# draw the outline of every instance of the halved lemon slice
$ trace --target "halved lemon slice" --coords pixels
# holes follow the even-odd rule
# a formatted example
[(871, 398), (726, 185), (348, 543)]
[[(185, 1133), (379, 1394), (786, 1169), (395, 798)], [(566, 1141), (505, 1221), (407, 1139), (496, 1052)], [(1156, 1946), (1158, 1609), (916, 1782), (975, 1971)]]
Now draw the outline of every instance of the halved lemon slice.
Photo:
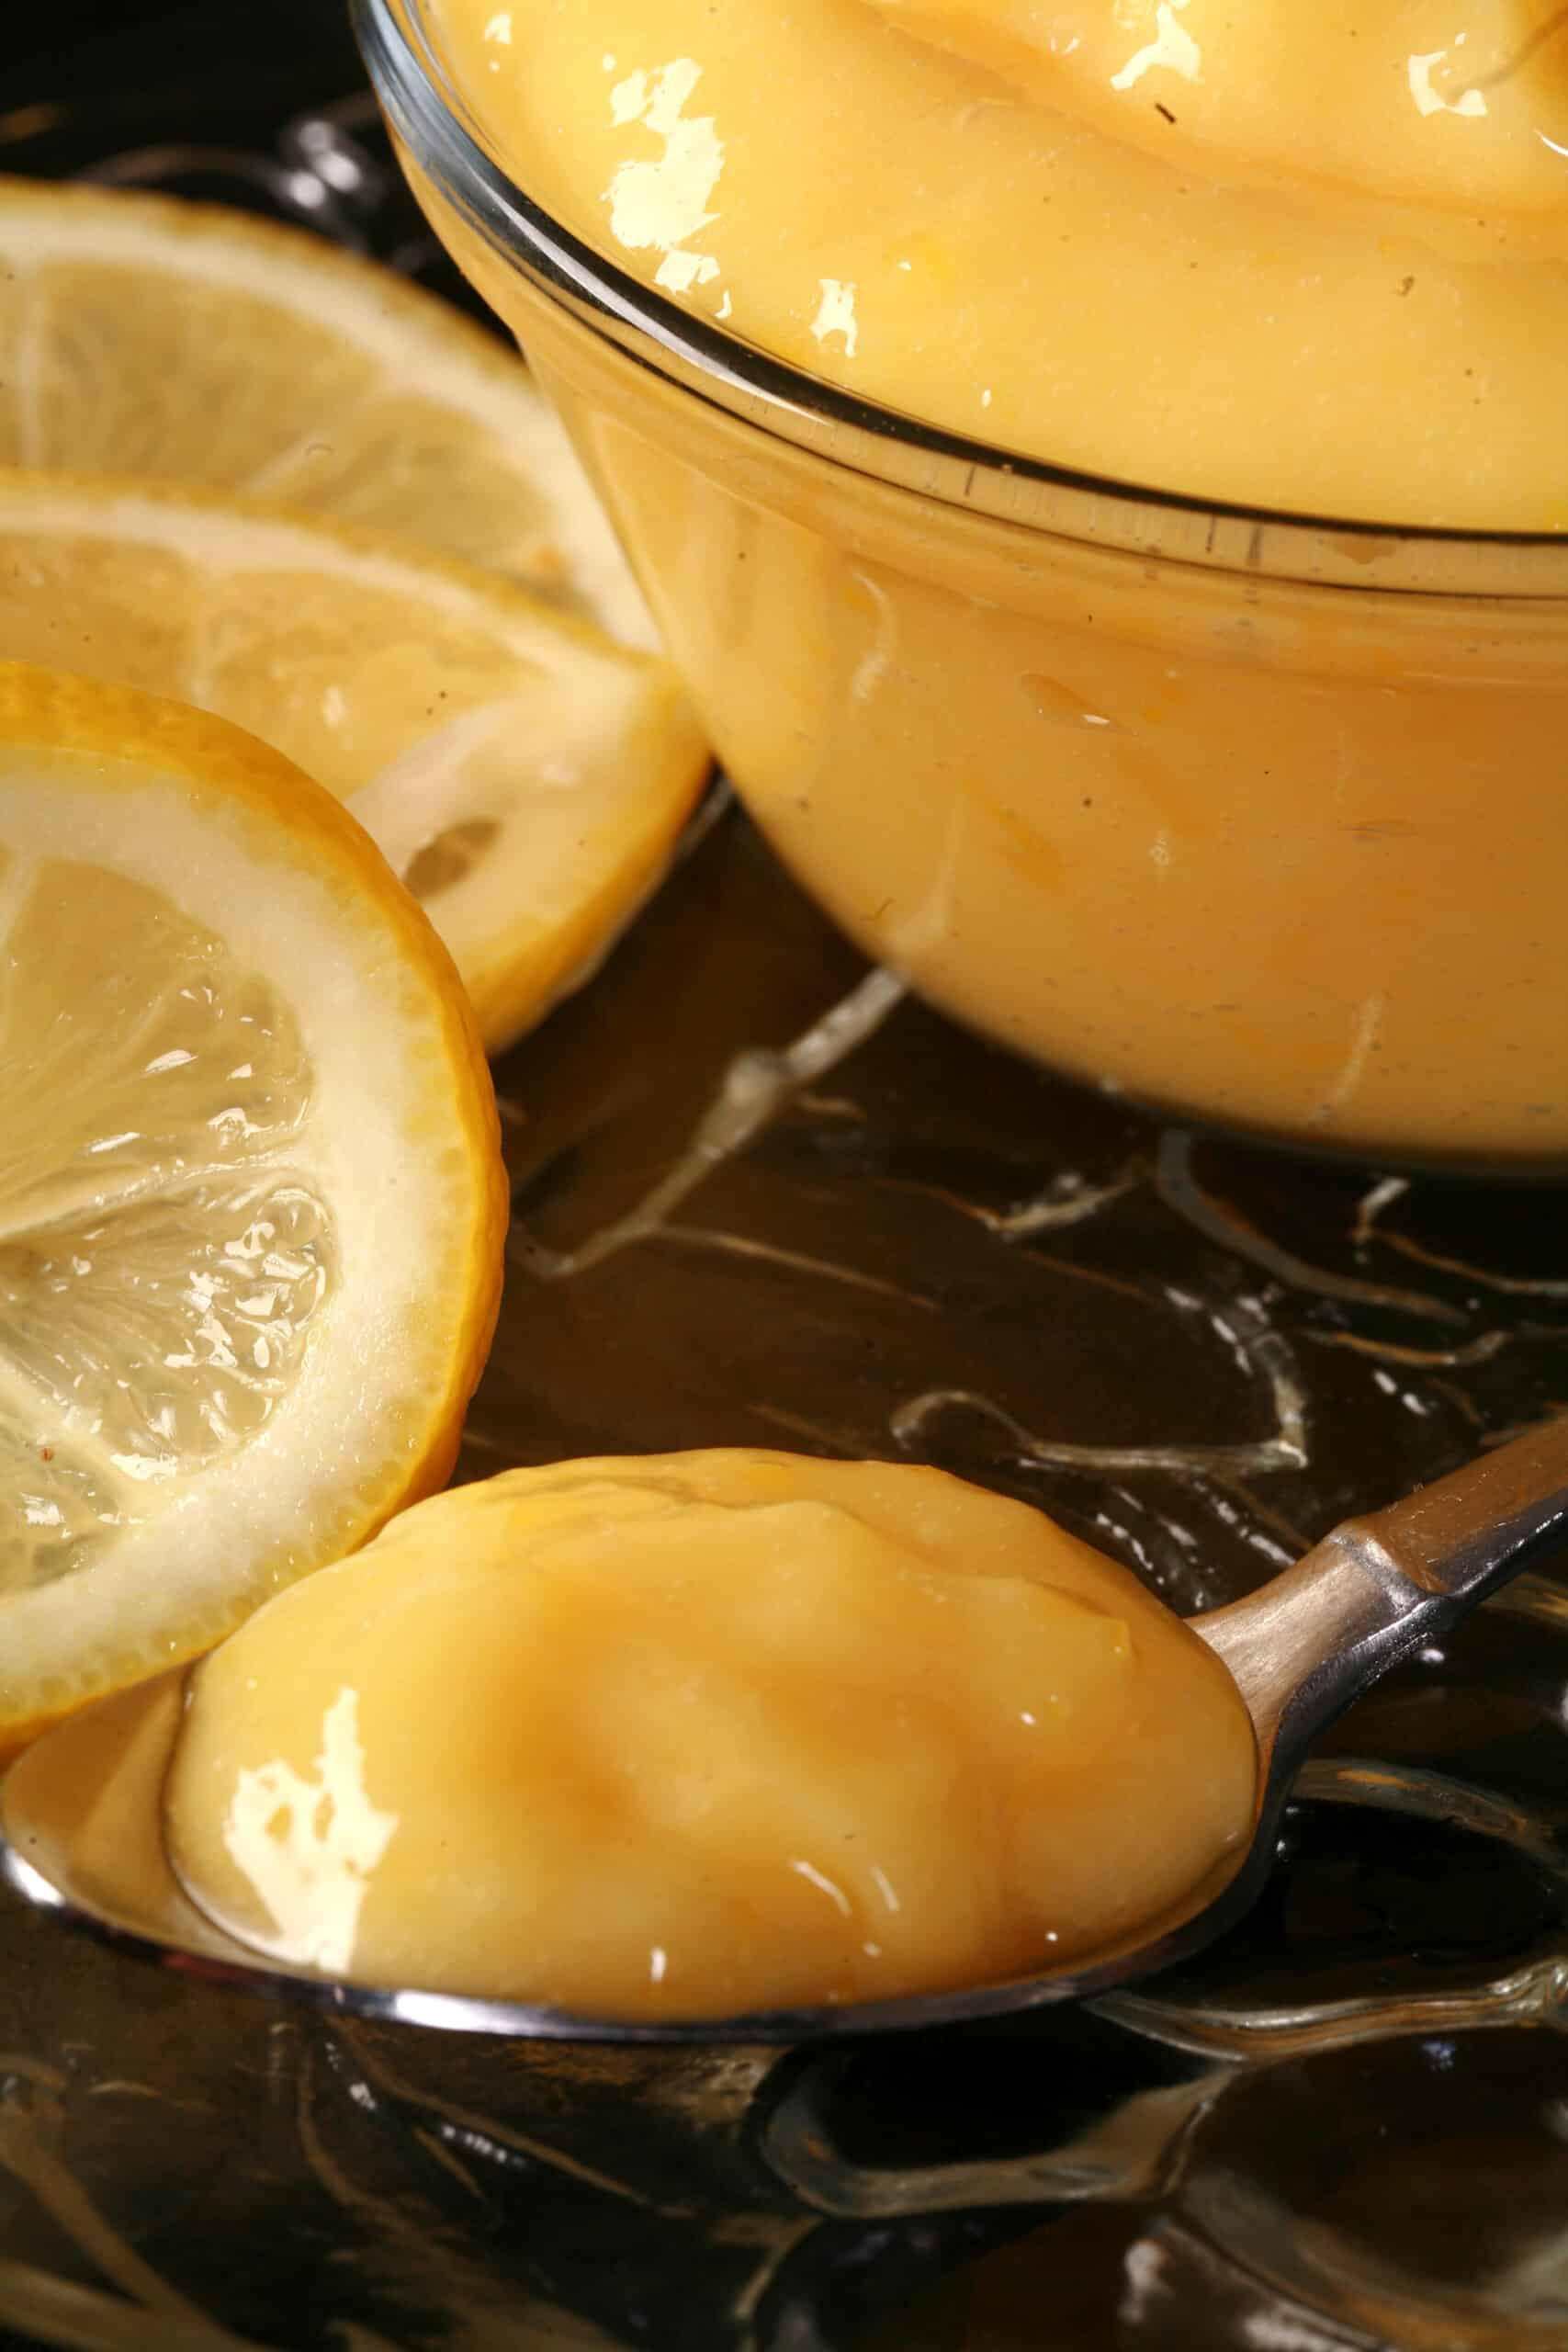
[(402, 534), (418, 544), (520, 577), (637, 645), (656, 642), (645, 606), (565, 434), (516, 356), (438, 299), (311, 234), (177, 198), (0, 178), (0, 463), (138, 474), (264, 498)]
[(203, 1649), (274, 1589), (355, 1546), (402, 1505), (445, 1482), (496, 1317), (504, 1204), (493, 1099), (469, 1008), (444, 949), (359, 827), (305, 775), (238, 729), (175, 705), (8, 663), (0, 667), (0, 1747), (8, 1747), (82, 1700)]
[(0, 658), (43, 662), (186, 700), (246, 726), (348, 801), (444, 934), (478, 1010), (488, 1048), (496, 1052), (591, 970), (660, 876), (706, 773), (708, 757), (678, 678), (664, 662), (629, 652), (487, 574), (423, 557), (391, 540), (171, 490), (23, 471), (0, 473)]

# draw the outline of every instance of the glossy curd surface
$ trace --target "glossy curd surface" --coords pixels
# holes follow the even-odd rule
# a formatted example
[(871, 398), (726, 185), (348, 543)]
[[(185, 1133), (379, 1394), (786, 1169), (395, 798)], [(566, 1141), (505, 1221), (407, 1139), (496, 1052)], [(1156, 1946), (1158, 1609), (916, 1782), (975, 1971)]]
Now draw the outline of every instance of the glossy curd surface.
[(1111, 0), (1042, 8), (1013, 0), (425, 0), (459, 92), (534, 198), (615, 261), (763, 348), (908, 414), (1070, 468), (1269, 508), (1491, 530), (1568, 527), (1568, 28), (1551, 0)]
[(942, 1988), (1044, 1971), (1159, 1917), (1244, 1849), (1255, 1797), (1252, 1728), (1235, 1686), (1213, 1655), (1129, 1574), (1025, 1507), (929, 1469), (739, 1451), (577, 1463), (512, 1472), (408, 1513), (366, 1550), (265, 1609), (198, 1670), (166, 1792), (169, 1852), (186, 1889), (218, 1924), (260, 1951), (375, 1983), (548, 2003), (603, 2017), (708, 2016)]
[[(1371, 1158), (1478, 1167), (1568, 1165), (1568, 16), (1529, 0), (1225, 8), (1207, 0), (1033, 8), (998, 0), (607, 0), (591, 14), (558, 0), (420, 0), (420, 17), (471, 121), (526, 195), (660, 300), (855, 393), (982, 444), (1166, 493), (1344, 518), (1311, 531), (1043, 482), (815, 413), (808, 385), (784, 408), (670, 367), (665, 330), (599, 332), (536, 271), (526, 241), (476, 229), (461, 169), (409, 133), (414, 189), (472, 282), (520, 337), (592, 467), (725, 767), (773, 845), (867, 953), (986, 1034), (1099, 1087), (1189, 1119)], [(1545, 535), (1525, 561), (1501, 542), (1410, 541), (1400, 525)]]

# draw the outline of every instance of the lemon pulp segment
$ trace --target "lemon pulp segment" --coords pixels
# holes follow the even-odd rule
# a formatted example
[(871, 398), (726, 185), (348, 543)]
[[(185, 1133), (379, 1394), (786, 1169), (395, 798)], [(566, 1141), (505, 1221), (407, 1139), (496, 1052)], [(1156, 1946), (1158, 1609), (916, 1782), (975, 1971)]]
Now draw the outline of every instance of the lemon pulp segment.
[(444, 952), (359, 829), (304, 777), (235, 729), (169, 705), (0, 664), (0, 1731), (203, 1646), (277, 1584), (355, 1544), (399, 1503), (445, 1476), (494, 1318), (503, 1207), (491, 1098), (468, 1004)]
[(394, 527), (414, 544), (508, 572), (639, 646), (656, 642), (645, 607), (564, 432), (516, 356), (434, 295), (311, 234), (215, 206), (140, 192), (0, 178), (0, 464), (134, 474), (260, 497), (371, 526)]
[(346, 800), (443, 933), (478, 1008), (488, 1046), (498, 1051), (592, 968), (662, 873), (708, 769), (707, 752), (678, 678), (663, 662), (632, 652), (483, 572), (431, 559), (385, 537), (166, 488), (100, 479), (0, 470), (0, 657), (51, 663), (192, 702), (249, 728)]

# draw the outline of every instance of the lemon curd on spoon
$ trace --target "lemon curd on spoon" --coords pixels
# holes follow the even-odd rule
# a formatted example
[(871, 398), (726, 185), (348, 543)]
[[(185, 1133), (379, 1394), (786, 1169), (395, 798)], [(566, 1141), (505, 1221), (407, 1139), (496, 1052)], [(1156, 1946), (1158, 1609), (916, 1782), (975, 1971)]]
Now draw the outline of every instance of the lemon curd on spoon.
[(1255, 1796), (1254, 1735), (1237, 1690), (1213, 1654), (1128, 1574), (1030, 1509), (928, 1469), (736, 1451), (576, 1463), (510, 1473), (408, 1512), (366, 1551), (267, 1605), (197, 1671), (165, 1795), (169, 1855), (188, 1893), (217, 1924), (259, 1951), (368, 1983), (551, 2004), (601, 2018), (713, 2017), (953, 1987), (1044, 1971), (1157, 1917), (1245, 1849)]

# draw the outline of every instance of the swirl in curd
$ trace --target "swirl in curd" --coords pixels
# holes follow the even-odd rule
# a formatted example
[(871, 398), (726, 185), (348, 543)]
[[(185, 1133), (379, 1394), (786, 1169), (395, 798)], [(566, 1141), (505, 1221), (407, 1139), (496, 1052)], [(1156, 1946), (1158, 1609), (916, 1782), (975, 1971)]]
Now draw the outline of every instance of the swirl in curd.
[(1380, 522), (1549, 532), (1568, 526), (1568, 11), (1552, 0), (428, 0), (427, 10), (465, 98), (532, 195), (604, 254), (754, 344), (905, 413), (1069, 468), (1222, 501)]

